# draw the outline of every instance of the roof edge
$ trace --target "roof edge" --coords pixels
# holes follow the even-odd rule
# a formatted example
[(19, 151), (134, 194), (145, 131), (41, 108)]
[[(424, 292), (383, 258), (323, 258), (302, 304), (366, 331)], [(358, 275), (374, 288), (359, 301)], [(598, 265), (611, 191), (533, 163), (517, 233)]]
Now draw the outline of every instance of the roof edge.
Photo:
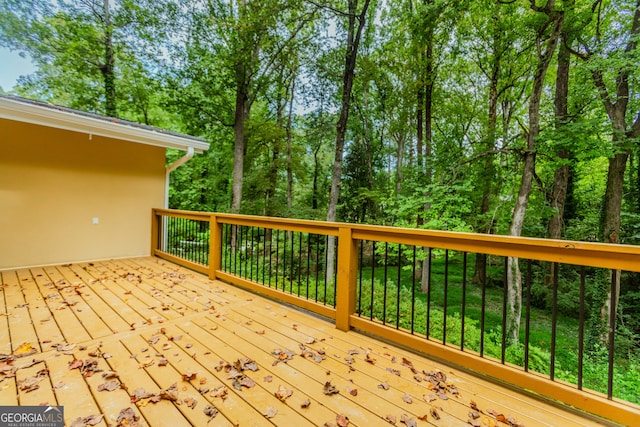
[(10, 95), (0, 95), (0, 118), (23, 122), (66, 130), (112, 138), (131, 142), (168, 148), (172, 148), (186, 151), (191, 146), (197, 154), (209, 149), (209, 145), (204, 139), (165, 130), (132, 122), (85, 112)]

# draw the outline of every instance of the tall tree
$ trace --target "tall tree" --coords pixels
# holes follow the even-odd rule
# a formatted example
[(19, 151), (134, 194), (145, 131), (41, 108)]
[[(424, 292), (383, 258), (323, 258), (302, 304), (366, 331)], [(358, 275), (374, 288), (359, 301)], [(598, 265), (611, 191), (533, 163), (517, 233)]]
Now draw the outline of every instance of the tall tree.
[(136, 44), (140, 45), (146, 23), (151, 17), (151, 13), (141, 13), (141, 6), (126, 1), (92, 0), (77, 2), (34, 0), (23, 1), (5, 0), (0, 11), (0, 44), (29, 55), (39, 68), (36, 74), (23, 82), (25, 86), (29, 86), (38, 98), (61, 103), (74, 107), (102, 113), (115, 117), (119, 115), (118, 102), (119, 96), (117, 88), (124, 77), (118, 70), (118, 61), (124, 61), (120, 69), (126, 68), (126, 62), (136, 61), (138, 54), (134, 53)]
[[(555, 0), (548, 0), (543, 8), (538, 6), (534, 0), (530, 0), (530, 8), (538, 13), (546, 15), (546, 19), (536, 30), (536, 44), (537, 60), (534, 72), (528, 114), (528, 128), (524, 153), (522, 177), (513, 213), (509, 234), (516, 237), (521, 235), (535, 171), (536, 147), (536, 139), (539, 133), (540, 121), (540, 105), (544, 82), (551, 59), (556, 49), (564, 17), (563, 11), (555, 6)], [(508, 291), (506, 335), (510, 344), (518, 344), (522, 306), (522, 280), (517, 258), (509, 257), (508, 262), (507, 281)]]
[[(341, 101), (338, 119), (336, 126), (336, 132), (335, 153), (331, 178), (331, 184), (327, 214), (327, 221), (337, 221), (337, 209), (340, 191), (345, 140), (351, 103), (351, 95), (355, 74), (357, 55), (363, 31), (367, 23), (367, 14), (371, 0), (365, 0), (359, 12), (358, 8), (359, 0), (348, 0), (348, 9), (346, 13), (333, 9), (339, 16), (347, 18), (347, 28), (344, 63), (342, 78)], [(333, 279), (335, 268), (334, 260), (335, 256), (335, 238), (331, 236), (327, 245), (327, 263), (326, 274), (327, 280)]]
[[(640, 0), (626, 2), (627, 10), (618, 7), (621, 5), (605, 5), (602, 0), (598, 0), (593, 5), (595, 23), (595, 34), (590, 38), (584, 38), (578, 51), (574, 52), (587, 63), (590, 68), (593, 81), (603, 104), (611, 125), (612, 152), (609, 158), (606, 186), (602, 212), (601, 234), (604, 242), (611, 243), (620, 243), (621, 217), (625, 171), (632, 148), (640, 137), (640, 105), (632, 102), (631, 82), (636, 78), (638, 59), (638, 39), (640, 35)], [(611, 314), (616, 312), (620, 294), (620, 274), (615, 274), (614, 292), (609, 289), (601, 311), (602, 322), (607, 328), (611, 321)], [(610, 28), (602, 28), (608, 22)], [(626, 13), (630, 8), (631, 14)]]

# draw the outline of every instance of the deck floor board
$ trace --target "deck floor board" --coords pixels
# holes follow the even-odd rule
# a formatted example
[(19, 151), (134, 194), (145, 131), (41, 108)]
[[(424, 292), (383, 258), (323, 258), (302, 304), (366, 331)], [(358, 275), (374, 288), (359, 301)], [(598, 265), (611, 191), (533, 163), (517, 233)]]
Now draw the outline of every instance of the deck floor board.
[[(130, 407), (142, 426), (291, 426), (336, 425), (338, 415), (348, 416), (350, 426), (388, 426), (391, 418), (400, 426), (402, 415), (416, 420), (418, 426), (466, 426), (472, 400), (485, 412), (480, 421), (485, 425), (503, 426), (488, 415), (489, 409), (513, 418), (523, 426), (595, 426), (604, 424), (532, 397), (355, 332), (339, 332), (330, 322), (196, 273), (157, 258), (140, 258), (25, 269), (0, 272), (0, 365), (15, 367), (15, 376), (0, 374), (0, 405), (56, 404), (65, 406), (65, 423), (70, 426), (76, 418), (103, 414), (102, 426), (117, 426), (120, 413)], [(448, 399), (438, 398), (423, 378), (430, 372), (443, 372), (459, 392), (447, 394)], [(249, 378), (244, 386), (232, 378), (238, 375), (232, 368), (245, 358), (256, 362), (258, 371), (243, 370), (239, 379)], [(294, 356), (280, 362), (277, 352), (288, 350)], [(157, 397), (167, 390), (162, 399), (140, 397), (141, 389)], [(104, 389), (108, 381), (119, 382), (112, 392)], [(17, 353), (31, 345), (35, 352), (25, 356)], [(324, 394), (328, 382), (340, 393)], [(285, 390), (293, 392), (288, 398), (277, 396)], [(204, 408), (216, 408), (215, 419)], [(24, 388), (31, 380), (35, 387)]]

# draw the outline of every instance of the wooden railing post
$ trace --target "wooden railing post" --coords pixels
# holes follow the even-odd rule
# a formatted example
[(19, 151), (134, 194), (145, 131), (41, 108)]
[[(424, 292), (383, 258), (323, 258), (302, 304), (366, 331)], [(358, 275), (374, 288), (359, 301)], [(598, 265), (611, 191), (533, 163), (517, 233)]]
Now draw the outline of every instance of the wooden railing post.
[(156, 210), (152, 208), (151, 229), (151, 248), (150, 255), (155, 256), (156, 251), (159, 247), (160, 232), (158, 216)]
[(216, 279), (216, 272), (221, 268), (221, 233), (222, 225), (217, 221), (217, 217), (215, 214), (210, 216), (210, 233), (209, 256), (209, 277), (212, 281)]
[(350, 328), (350, 316), (355, 312), (356, 302), (357, 253), (357, 243), (352, 237), (352, 229), (348, 226), (341, 226), (338, 235), (338, 263), (336, 289), (336, 328), (347, 332)]

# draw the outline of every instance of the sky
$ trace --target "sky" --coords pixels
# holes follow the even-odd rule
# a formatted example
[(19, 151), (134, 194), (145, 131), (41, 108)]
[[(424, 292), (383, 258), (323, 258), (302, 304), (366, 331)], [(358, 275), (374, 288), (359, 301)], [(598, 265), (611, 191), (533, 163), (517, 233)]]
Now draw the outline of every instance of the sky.
[(21, 58), (17, 52), (12, 52), (6, 48), (0, 47), (0, 86), (3, 90), (8, 91), (16, 84), (18, 77), (34, 72), (35, 68), (29, 59)]

